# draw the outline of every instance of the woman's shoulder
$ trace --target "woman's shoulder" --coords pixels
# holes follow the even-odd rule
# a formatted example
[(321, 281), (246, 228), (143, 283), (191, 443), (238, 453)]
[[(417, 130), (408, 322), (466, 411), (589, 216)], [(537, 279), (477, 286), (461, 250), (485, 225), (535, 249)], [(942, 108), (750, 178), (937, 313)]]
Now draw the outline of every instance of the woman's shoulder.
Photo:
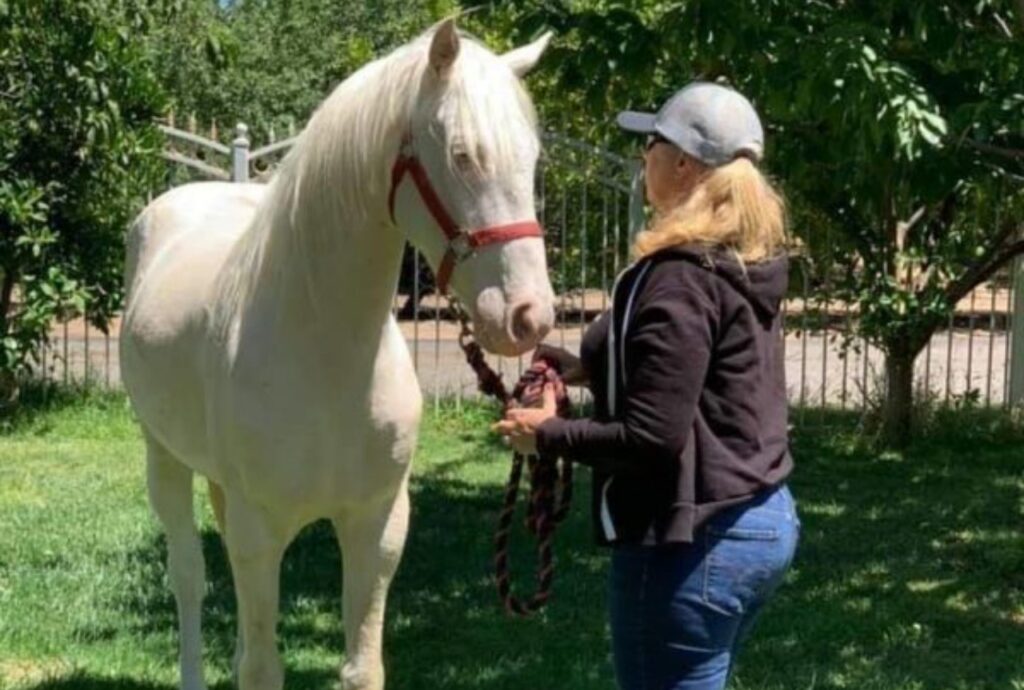
[(788, 284), (788, 260), (785, 254), (749, 264), (745, 263), (726, 248), (708, 249), (684, 245), (659, 251), (648, 258), (652, 261), (645, 293), (650, 296), (669, 294), (685, 294), (691, 304), (695, 295), (702, 298), (701, 302), (729, 320), (734, 312), (752, 309), (760, 320), (774, 319), (785, 296)]
[(717, 280), (715, 274), (715, 263), (719, 258), (718, 253), (707, 248), (689, 245), (661, 249), (645, 258), (650, 265), (648, 270), (645, 291), (656, 292), (683, 290), (688, 291), (697, 290), (710, 293), (714, 291)]

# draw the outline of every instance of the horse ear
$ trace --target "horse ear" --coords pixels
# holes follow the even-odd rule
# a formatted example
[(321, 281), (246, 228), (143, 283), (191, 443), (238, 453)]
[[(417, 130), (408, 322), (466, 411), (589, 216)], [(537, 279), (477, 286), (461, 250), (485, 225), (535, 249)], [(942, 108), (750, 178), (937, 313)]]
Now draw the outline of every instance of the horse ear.
[(518, 77), (522, 78), (533, 69), (548, 46), (553, 36), (553, 32), (548, 31), (532, 43), (512, 50), (503, 54), (502, 59)]
[(448, 74), (460, 50), (460, 41), (454, 19), (449, 19), (444, 21), (433, 35), (429, 52), (429, 63), (435, 74), (443, 78)]

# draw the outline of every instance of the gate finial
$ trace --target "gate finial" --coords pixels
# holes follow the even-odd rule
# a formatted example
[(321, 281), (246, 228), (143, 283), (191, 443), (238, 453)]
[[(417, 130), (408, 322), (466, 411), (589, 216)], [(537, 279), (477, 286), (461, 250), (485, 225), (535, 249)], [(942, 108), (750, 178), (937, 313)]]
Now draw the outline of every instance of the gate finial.
[(233, 182), (248, 182), (249, 178), (249, 153), (250, 143), (248, 137), (248, 129), (246, 125), (242, 123), (237, 123), (235, 130), (235, 138), (232, 142), (232, 173), (231, 178)]

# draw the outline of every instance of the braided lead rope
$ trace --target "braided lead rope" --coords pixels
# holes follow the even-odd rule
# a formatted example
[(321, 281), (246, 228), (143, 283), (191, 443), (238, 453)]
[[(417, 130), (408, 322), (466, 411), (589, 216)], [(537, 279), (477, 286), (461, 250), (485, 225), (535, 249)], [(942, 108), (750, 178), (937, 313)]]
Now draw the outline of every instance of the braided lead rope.
[[(518, 453), (514, 453), (494, 541), (495, 552), (494, 565), (497, 590), (504, 607), (509, 614), (525, 617), (543, 607), (549, 599), (554, 575), (552, 543), (555, 527), (567, 517), (572, 497), (572, 464), (564, 459), (540, 456), (525, 457)], [(526, 370), (510, 395), (499, 375), (487, 364), (482, 349), (473, 339), (468, 317), (461, 308), (455, 307), (462, 327), (458, 342), (476, 375), (480, 392), (498, 399), (505, 411), (515, 405), (527, 405), (541, 399), (545, 384), (554, 384), (559, 416), (567, 416), (571, 407), (565, 386), (554, 362), (539, 359)], [(537, 540), (537, 588), (529, 600), (521, 600), (512, 593), (508, 550), (511, 530), (524, 464), (528, 470), (531, 489), (527, 507), (526, 528)]]

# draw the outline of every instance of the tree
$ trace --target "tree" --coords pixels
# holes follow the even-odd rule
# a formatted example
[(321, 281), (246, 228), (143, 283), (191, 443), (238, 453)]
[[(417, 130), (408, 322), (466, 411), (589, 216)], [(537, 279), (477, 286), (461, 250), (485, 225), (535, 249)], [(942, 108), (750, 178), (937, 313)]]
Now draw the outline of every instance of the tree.
[(148, 15), (143, 4), (109, 0), (0, 0), (0, 345), (0, 402), (10, 401), (17, 388), (17, 381), (37, 360), (55, 317), (86, 313), (92, 323), (102, 329), (121, 302), (123, 235), (131, 212), (138, 208), (159, 169), (155, 154), (159, 141), (152, 124), (164, 103), (137, 36), (148, 27)]
[[(207, 124), (245, 122), (257, 142), (265, 143), (271, 134), (282, 139), (292, 127), (299, 129), (334, 86), (365, 63), (410, 40), (434, 22), (457, 11), (459, 5), (453, 0), (376, 0), (372, 2), (325, 3), (318, 0), (244, 0), (228, 4), (205, 0), (169, 0), (175, 19), (156, 26), (147, 39), (159, 73), (159, 80), (170, 96), (172, 110)], [(401, 290), (411, 295), (415, 260), (411, 248), (404, 254)], [(425, 261), (421, 266), (421, 295), (434, 292)], [(411, 296), (399, 315), (410, 319), (415, 308)]]
[[(910, 436), (913, 404), (913, 361), (961, 298), (1024, 250), (1024, 192), (1024, 10), (1018, 0), (875, 0), (871, 2), (746, 0), (664, 2), (599, 0), (547, 3), (526, 0), (506, 4), (495, 12), (516, 39), (549, 25), (560, 35), (545, 78), (562, 97), (540, 99), (559, 119), (583, 130), (595, 126), (579, 113), (599, 112), (598, 131), (611, 132), (611, 113), (626, 107), (650, 109), (691, 78), (730, 82), (754, 100), (769, 126), (768, 166), (781, 180), (793, 208), (794, 226), (811, 256), (829, 256), (823, 275), (835, 283), (836, 295), (859, 307), (858, 332), (887, 353), (883, 432), (889, 443), (900, 444)], [(614, 132), (602, 136), (615, 143)]]
[(168, 0), (173, 6), (175, 20), (156, 26), (149, 39), (162, 85), (167, 89), (173, 109), (181, 114), (195, 115), (200, 122), (228, 124), (245, 121), (257, 138), (264, 138), (272, 131), (281, 136), (293, 124), (300, 128), (334, 86), (371, 59), (384, 54), (412, 38), (436, 20), (457, 10), (457, 3), (450, 0), (374, 0), (370, 2), (323, 2), (319, 0), (241, 0), (227, 4), (210, 0)]

